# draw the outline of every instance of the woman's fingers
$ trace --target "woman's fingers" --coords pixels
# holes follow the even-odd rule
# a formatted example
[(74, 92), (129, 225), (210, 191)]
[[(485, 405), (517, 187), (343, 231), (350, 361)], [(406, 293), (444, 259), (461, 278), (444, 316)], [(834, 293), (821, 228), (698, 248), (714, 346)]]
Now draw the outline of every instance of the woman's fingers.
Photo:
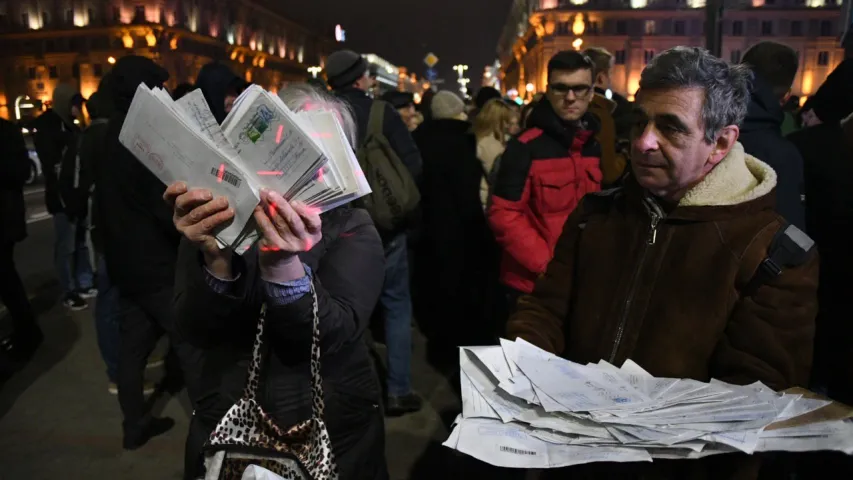
[[(226, 197), (219, 197), (217, 199), (206, 201), (198, 206), (189, 211), (189, 213), (182, 216), (178, 221), (179, 226), (191, 226), (202, 222), (214, 214), (227, 209), (229, 205)], [(185, 206), (193, 205), (186, 201)]]
[[(273, 191), (268, 191), (267, 196), (267, 200), (274, 208), (273, 210), (283, 218), (288, 229), (295, 236), (300, 239), (306, 238), (306, 228), (304, 223), (297, 212), (291, 206), (281, 195)], [(283, 230), (281, 235), (286, 235), (286, 230)]]
[(185, 233), (188, 238), (195, 239), (200, 239), (200, 237), (208, 235), (218, 227), (223, 224), (233, 219), (235, 213), (233, 209), (227, 207), (227, 209), (214, 213), (208, 216), (201, 221), (187, 227)]
[(185, 193), (177, 197), (175, 201), (175, 215), (182, 216), (186, 215), (197, 207), (213, 199), (213, 195), (209, 190), (203, 189), (190, 189)]
[(308, 232), (314, 234), (321, 231), (322, 223), (320, 217), (319, 209), (312, 207), (310, 207), (300, 202), (294, 202), (290, 204), (296, 212), (301, 218)]
[(264, 211), (262, 207), (259, 206), (254, 209), (254, 218), (268, 245), (261, 248), (270, 248), (278, 250), (284, 243), (276, 228), (268, 216)]
[(188, 188), (186, 184), (183, 182), (178, 181), (171, 184), (167, 188), (163, 195), (164, 200), (171, 206), (174, 208), (177, 197), (187, 192)]

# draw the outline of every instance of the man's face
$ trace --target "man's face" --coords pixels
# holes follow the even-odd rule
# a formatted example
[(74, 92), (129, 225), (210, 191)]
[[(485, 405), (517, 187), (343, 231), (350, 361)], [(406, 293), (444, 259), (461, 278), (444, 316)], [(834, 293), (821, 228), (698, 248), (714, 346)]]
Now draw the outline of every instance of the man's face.
[(232, 110), (234, 102), (235, 101), (237, 97), (233, 95), (229, 94), (226, 94), (224, 102), (224, 106), (226, 114), (231, 112), (230, 111)]
[(593, 93), (592, 84), (592, 72), (588, 70), (565, 71), (559, 70), (553, 70), (549, 78), (549, 83), (546, 96), (548, 100), (559, 117), (565, 121), (578, 121), (586, 112)]
[(369, 71), (366, 71), (363, 76), (359, 78), (356, 82), (355, 87), (366, 92), (371, 90), (375, 86), (377, 82), (370, 76)]
[(631, 164), (636, 178), (639, 184), (656, 196), (677, 202), (691, 187), (697, 183), (721, 161), (736, 142), (738, 131), (736, 126), (728, 126), (721, 131), (717, 140), (711, 143), (706, 142), (702, 113), (705, 93), (703, 88), (677, 88), (660, 90), (642, 91), (638, 94), (636, 106), (637, 121), (632, 132)]
[(417, 112), (416, 111), (414, 105), (408, 105), (402, 108), (398, 108), (397, 110), (403, 121), (411, 130), (411, 126)]

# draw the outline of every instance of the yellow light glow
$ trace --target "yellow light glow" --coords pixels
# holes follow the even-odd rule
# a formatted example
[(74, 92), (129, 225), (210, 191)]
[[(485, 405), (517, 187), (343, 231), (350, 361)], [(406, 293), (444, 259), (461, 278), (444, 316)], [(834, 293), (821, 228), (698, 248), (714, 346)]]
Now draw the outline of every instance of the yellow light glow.
[(688, 6), (691, 8), (705, 8), (706, 4), (706, 0), (688, 0)]
[(631, 3), (631, 8), (638, 9), (644, 8), (648, 5), (648, 1), (646, 0), (631, 0), (630, 5)]
[(235, 50), (231, 52), (230, 58), (232, 61), (236, 59), (238, 54), (239, 53)]
[(156, 45), (157, 40), (153, 32), (149, 31), (146, 35), (145, 38), (148, 46), (151, 47), (157, 46)]
[(263, 49), (263, 43), (262, 41), (258, 41), (257, 44), (257, 49), (258, 51), (262, 51)]
[(413, 99), (416, 104), (420, 104), (422, 97), (420, 93), (415, 92), (413, 95)]
[(752, 0), (752, 7), (757, 8), (761, 7), (765, 5), (765, 0)]
[(813, 8), (819, 8), (824, 7), (826, 3), (825, 0), (807, 0), (806, 3), (807, 6)]
[(128, 34), (126, 32), (122, 37), (122, 41), (125, 48), (129, 48), (127, 49), (133, 48), (134, 44), (133, 38)]
[(165, 18), (167, 26), (171, 27), (175, 25), (176, 21), (176, 15), (174, 11), (167, 11), (165, 14)]
[(120, 19), (121, 23), (128, 24), (132, 22), (133, 16), (133, 9), (129, 7), (120, 7)]
[(251, 69), (247, 69), (245, 73), (245, 80), (248, 82), (252, 82), (252, 73)]
[(79, 10), (74, 12), (73, 19), (73, 24), (77, 27), (83, 27), (89, 24), (89, 19), (86, 11)]
[(628, 85), (628, 93), (633, 96), (639, 89), (639, 74), (634, 74), (629, 78)]
[(583, 5), (587, 3), (587, 0), (571, 0), (571, 3), (574, 5)]
[(810, 70), (808, 70), (803, 73), (802, 89), (801, 91), (803, 95), (808, 95), (812, 93), (813, 85), (813, 72)]
[(251, 50), (255, 50), (257, 45), (257, 42), (253, 39), (252, 38), (249, 42), (249, 47)]
[(116, 61), (115, 57), (111, 56), (110, 55), (107, 59), (107, 62), (110, 64), (115, 64), (116, 62)]
[(580, 50), (581, 47), (583, 43), (583, 40), (579, 38), (577, 38), (573, 41), (572, 45), (575, 49), (576, 50)]
[(799, 105), (800, 107), (804, 106), (804, 105), (808, 99), (808, 98), (809, 97), (804, 95), (799, 98)]
[(257, 67), (259, 59), (256, 55), (254, 58), (253, 56), (252, 65)]
[(579, 13), (575, 16), (572, 27), (572, 31), (574, 35), (579, 36), (583, 34), (585, 30), (585, 25), (584, 21), (583, 14)]
[(526, 91), (531, 93), (534, 91), (535, 87), (533, 83), (528, 83), (526, 86)]
[(627, 96), (627, 100), (630, 102), (634, 102), (635, 100), (635, 96), (634, 94), (630, 94)]
[(208, 29), (209, 31), (209, 35), (212, 37), (218, 37), (219, 33), (219, 26), (216, 22), (211, 22), (209, 25)]
[(176, 50), (178, 45), (178, 37), (175, 36), (170, 39), (170, 41), (169, 45), (171, 50)]
[(244, 63), (245, 59), (245, 55), (244, 54), (240, 54), (239, 58), (239, 62), (242, 63)]
[(259, 67), (264, 68), (265, 64), (265, 58), (263, 57), (259, 59), (258, 65)]
[(155, 5), (145, 5), (145, 18), (146, 22), (153, 23), (160, 23), (160, 8)]

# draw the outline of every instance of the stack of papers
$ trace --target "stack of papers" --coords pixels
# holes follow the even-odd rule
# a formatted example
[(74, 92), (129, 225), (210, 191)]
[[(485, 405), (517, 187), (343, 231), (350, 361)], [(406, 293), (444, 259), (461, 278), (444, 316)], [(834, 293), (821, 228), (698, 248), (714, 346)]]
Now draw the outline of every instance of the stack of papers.
[(655, 378), (629, 359), (620, 368), (603, 361), (596, 364), (580, 365), (552, 355), (519, 338), (514, 342), (502, 339), (500, 346), (460, 348), (460, 372), (463, 409), (450, 436), (444, 445), (496, 466), (515, 468), (553, 468), (593, 462), (631, 462), (658, 459), (690, 459), (730, 452), (835, 450), (853, 454), (853, 411), (800, 389), (779, 393), (758, 382), (745, 387), (712, 380), (709, 384), (689, 379)]
[(288, 200), (301, 202), (323, 212), (352, 201), (371, 192), (336, 113), (321, 109), (293, 112), (278, 97), (254, 85), (245, 90), (235, 102), (231, 111), (221, 126), (216, 121), (200, 90), (195, 90), (175, 102), (165, 90), (141, 84), (137, 89), (120, 134), (120, 142), (166, 185), (182, 180), (192, 188), (210, 189), (214, 196), (226, 196), (235, 212), (234, 220), (215, 233), (221, 247), (230, 247), (242, 255), (259, 237), (251, 216), (259, 201), (260, 188), (269, 188), (281, 193)]

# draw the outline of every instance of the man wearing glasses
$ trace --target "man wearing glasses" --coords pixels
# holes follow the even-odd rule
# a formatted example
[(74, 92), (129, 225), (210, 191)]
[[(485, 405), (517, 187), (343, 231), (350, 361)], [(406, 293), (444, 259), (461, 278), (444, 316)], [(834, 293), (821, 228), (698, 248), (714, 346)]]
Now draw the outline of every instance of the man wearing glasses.
[(534, 107), (527, 121), (527, 128), (515, 139), (510, 140), (502, 157), (492, 192), (488, 214), (493, 232), (502, 249), (501, 282), (505, 289), (509, 309), (513, 310), (516, 298), (532, 291), (536, 278), (545, 271), (565, 221), (585, 194), (599, 191), (602, 177), (600, 166), (601, 149), (595, 137), (599, 129), (597, 119), (587, 112), (593, 93), (594, 65), (589, 58), (576, 51), (561, 51), (549, 61), (547, 71), (549, 83), (545, 97)]

